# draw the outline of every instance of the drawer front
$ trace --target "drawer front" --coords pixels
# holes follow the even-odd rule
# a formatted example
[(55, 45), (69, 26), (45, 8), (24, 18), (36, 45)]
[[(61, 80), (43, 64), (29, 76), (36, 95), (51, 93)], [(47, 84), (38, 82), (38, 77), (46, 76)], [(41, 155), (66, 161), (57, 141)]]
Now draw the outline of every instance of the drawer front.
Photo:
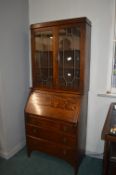
[(46, 139), (46, 140), (55, 142), (56, 143), (62, 144), (70, 146), (74, 148), (76, 147), (76, 136), (73, 136), (72, 134), (72, 136), (65, 133), (64, 134), (61, 132), (55, 132), (57, 131), (53, 132), (54, 131), (50, 130), (43, 128), (38, 127), (31, 125), (26, 125), (26, 133), (28, 136), (32, 136), (34, 137)]
[(45, 119), (38, 117), (33, 116), (35, 115), (29, 115), (27, 116), (26, 117), (26, 122), (27, 124), (31, 124), (36, 126), (40, 126), (42, 128), (50, 128), (50, 130), (55, 131), (55, 130), (64, 132), (65, 133), (73, 134), (76, 135), (77, 131), (77, 126), (73, 124), (69, 124), (64, 122), (60, 122), (56, 120), (55, 122), (55, 120), (53, 121), (54, 120)]
[(54, 155), (69, 161), (69, 162), (74, 163), (76, 159), (76, 150), (74, 149), (69, 148), (71, 147), (67, 147), (60, 145), (54, 143), (43, 139), (36, 139), (31, 137), (27, 137), (27, 142), (29, 149), (33, 151), (34, 150), (45, 152), (49, 154)]

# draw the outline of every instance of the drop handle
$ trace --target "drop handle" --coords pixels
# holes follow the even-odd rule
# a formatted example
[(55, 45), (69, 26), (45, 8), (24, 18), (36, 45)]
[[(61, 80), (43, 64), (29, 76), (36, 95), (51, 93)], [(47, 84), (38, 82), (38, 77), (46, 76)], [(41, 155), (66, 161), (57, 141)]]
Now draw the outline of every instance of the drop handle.
[(37, 131), (38, 130), (34, 128), (33, 131), (33, 133), (36, 133)]
[(67, 127), (65, 125), (63, 129), (66, 133), (67, 130)]
[(67, 143), (67, 139), (65, 138), (63, 138), (63, 143)]
[(66, 155), (67, 153), (67, 151), (65, 150), (63, 150), (63, 154)]

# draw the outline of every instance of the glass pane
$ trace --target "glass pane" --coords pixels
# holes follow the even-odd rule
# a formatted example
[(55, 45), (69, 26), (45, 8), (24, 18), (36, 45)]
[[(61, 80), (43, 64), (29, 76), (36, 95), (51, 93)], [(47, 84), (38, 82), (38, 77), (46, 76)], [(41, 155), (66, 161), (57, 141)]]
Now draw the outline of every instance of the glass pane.
[(40, 32), (36, 33), (35, 42), (35, 48), (36, 52), (34, 53), (36, 53), (35, 58), (36, 64), (34, 65), (36, 65), (35, 69), (36, 73), (36, 82), (39, 87), (52, 87), (53, 71), (53, 62), (52, 64), (53, 57), (52, 44), (52, 40), (53, 36), (51, 31), (42, 31), (44, 32)]
[(80, 72), (80, 28), (76, 26), (72, 27), (69, 27), (61, 29), (60, 28), (59, 35), (59, 56), (58, 60), (59, 68), (59, 85), (61, 88), (70, 89), (75, 89), (75, 90), (79, 88)]

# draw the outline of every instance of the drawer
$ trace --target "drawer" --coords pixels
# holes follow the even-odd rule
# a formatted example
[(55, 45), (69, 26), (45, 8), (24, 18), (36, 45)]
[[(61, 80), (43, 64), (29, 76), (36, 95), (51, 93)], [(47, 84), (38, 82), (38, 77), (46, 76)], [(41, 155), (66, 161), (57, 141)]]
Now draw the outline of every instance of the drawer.
[(74, 163), (76, 159), (77, 153), (76, 155), (76, 150), (66, 146), (64, 146), (57, 144), (54, 143), (43, 139), (36, 139), (32, 137), (27, 137), (27, 141), (28, 147), (31, 151), (35, 150), (37, 151), (41, 151), (52, 155), (57, 156), (64, 159), (69, 161), (70, 163)]
[(42, 117), (43, 118), (33, 115), (29, 115), (27, 116), (26, 117), (26, 122), (27, 124), (31, 124), (36, 126), (40, 126), (42, 128), (49, 128), (53, 131), (58, 130), (56, 131), (60, 131), (71, 134), (76, 134), (77, 132), (77, 126), (71, 123), (72, 124), (68, 123), (62, 121), (54, 120), (47, 119)]
[(52, 132), (54, 131), (43, 128), (38, 127), (31, 125), (26, 125), (26, 133), (28, 136), (32, 136), (34, 137), (46, 139), (46, 140), (55, 142), (56, 143), (62, 144), (70, 146), (74, 148), (76, 147), (76, 136), (73, 136), (72, 134), (72, 136), (65, 133), (63, 134), (62, 132), (58, 131)]

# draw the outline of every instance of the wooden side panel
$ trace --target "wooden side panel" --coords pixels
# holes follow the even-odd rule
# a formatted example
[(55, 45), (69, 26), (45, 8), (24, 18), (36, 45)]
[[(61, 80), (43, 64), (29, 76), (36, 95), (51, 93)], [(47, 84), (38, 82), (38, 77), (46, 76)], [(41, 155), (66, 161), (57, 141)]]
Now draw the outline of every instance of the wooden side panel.
[(91, 39), (91, 26), (86, 23), (83, 23), (81, 27), (81, 47), (80, 52), (81, 50), (81, 67), (82, 75), (80, 83), (81, 83), (81, 87), (80, 92), (82, 95), (86, 93), (87, 94), (89, 90), (89, 86), (90, 72), (90, 59), (91, 53), (90, 55)]
[(87, 126), (87, 113), (88, 109), (87, 111), (88, 107), (88, 95), (86, 94), (82, 96), (81, 97), (81, 101), (80, 114), (78, 124), (78, 141), (77, 145), (78, 155), (77, 154), (78, 160), (78, 164), (82, 163), (81, 162), (81, 161), (85, 155), (86, 146), (86, 142)]

